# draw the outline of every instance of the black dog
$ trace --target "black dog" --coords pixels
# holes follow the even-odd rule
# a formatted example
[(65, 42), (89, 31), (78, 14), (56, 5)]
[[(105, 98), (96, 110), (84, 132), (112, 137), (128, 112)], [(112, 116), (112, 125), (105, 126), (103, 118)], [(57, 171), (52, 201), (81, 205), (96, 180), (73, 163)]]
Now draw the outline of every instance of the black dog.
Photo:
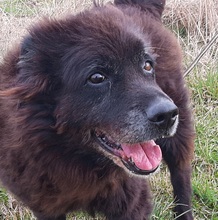
[(114, 4), (103, 6), (97, 5), (92, 9), (59, 21), (46, 20), (33, 28), (20, 46), (6, 57), (0, 68), (0, 81), (1, 85), (0, 100), (1, 111), (0, 116), (0, 177), (4, 185), (30, 208), (39, 220), (64, 220), (66, 213), (77, 210), (83, 210), (93, 215), (98, 212), (104, 214), (109, 220), (148, 220), (152, 210), (149, 187), (145, 178), (139, 178), (154, 172), (158, 167), (163, 156), (170, 169), (176, 203), (175, 213), (182, 216), (177, 219), (189, 220), (193, 219), (190, 206), (191, 186), (190, 181), (194, 134), (189, 103), (188, 93), (183, 81), (180, 49), (175, 38), (161, 23), (161, 16), (165, 5), (165, 0), (115, 0)]

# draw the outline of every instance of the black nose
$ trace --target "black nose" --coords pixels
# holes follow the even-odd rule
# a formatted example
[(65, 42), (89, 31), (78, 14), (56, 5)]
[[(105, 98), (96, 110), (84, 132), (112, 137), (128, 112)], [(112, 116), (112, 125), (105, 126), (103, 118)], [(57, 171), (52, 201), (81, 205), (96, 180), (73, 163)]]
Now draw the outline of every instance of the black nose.
[(148, 120), (152, 123), (158, 126), (159, 128), (164, 129), (168, 129), (174, 124), (177, 119), (178, 113), (179, 113), (178, 110), (177, 106), (171, 101), (167, 99), (166, 100), (162, 100), (158, 102), (153, 103), (148, 109), (146, 112), (147, 114)]

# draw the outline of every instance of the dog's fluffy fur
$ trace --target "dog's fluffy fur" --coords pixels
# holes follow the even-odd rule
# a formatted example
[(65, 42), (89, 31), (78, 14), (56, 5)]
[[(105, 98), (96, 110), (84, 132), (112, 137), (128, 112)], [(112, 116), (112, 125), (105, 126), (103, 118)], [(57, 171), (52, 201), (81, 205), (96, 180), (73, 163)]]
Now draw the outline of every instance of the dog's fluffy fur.
[[(111, 220), (142, 220), (149, 219), (152, 209), (149, 187), (145, 178), (140, 178), (141, 174), (135, 175), (129, 175), (128, 170), (123, 164), (120, 158), (106, 151), (102, 147), (94, 134), (100, 131), (106, 134), (116, 142), (132, 144), (153, 139), (160, 145), (163, 157), (169, 167), (176, 202), (175, 213), (182, 216), (177, 219), (189, 220), (193, 219), (190, 206), (191, 186), (190, 180), (191, 172), (191, 160), (194, 148), (193, 141), (194, 135), (188, 94), (182, 75), (181, 50), (175, 38), (161, 23), (161, 17), (165, 4), (165, 0), (116, 0), (113, 4), (102, 6), (96, 5), (91, 9), (74, 16), (70, 16), (63, 20), (45, 20), (32, 28), (21, 44), (7, 55), (0, 67), (0, 178), (4, 186), (14, 194), (30, 208), (39, 220), (64, 220), (66, 213), (77, 210), (84, 210), (91, 214), (101, 213)], [(154, 111), (167, 108), (174, 103), (178, 107), (179, 113), (178, 125), (169, 125), (160, 128), (156, 121), (149, 120)], [(165, 134), (171, 135), (176, 134), (168, 138)], [(146, 61), (148, 66), (143, 66)]]

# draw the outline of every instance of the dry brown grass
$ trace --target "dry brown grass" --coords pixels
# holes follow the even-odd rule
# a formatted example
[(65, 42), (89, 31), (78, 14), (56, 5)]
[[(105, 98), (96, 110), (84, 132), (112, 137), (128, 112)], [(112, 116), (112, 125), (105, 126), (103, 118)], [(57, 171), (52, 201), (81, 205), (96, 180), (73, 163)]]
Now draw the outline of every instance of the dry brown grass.
[[(168, 0), (163, 18), (168, 27), (174, 30), (184, 48), (187, 66), (198, 55), (200, 51), (214, 35), (218, 33), (218, 0)], [(41, 17), (45, 16), (54, 17), (62, 17), (69, 13), (75, 13), (91, 6), (93, 0), (33, 0), (35, 1), (28, 0), (0, 0), (0, 60), (1, 60), (3, 54), (18, 40), (26, 33), (26, 28)], [(214, 58), (218, 56), (218, 42), (215, 43), (205, 55), (203, 59), (199, 60), (203, 68), (210, 64), (218, 61)], [(6, 6), (12, 8), (13, 13), (5, 13)], [(21, 10), (28, 10), (27, 17), (23, 11)], [(107, 2), (107, 0), (98, 0), (103, 2)], [(3, 2), (7, 2), (7, 4), (1, 4)]]
[[(35, 1), (29, 0), (0, 0), (0, 61), (5, 53), (17, 42), (27, 33), (27, 28), (35, 22), (36, 22), (41, 18), (45, 16), (53, 17), (57, 18), (58, 17), (62, 17), (69, 13), (75, 13), (80, 11), (91, 6), (92, 4), (92, 0), (33, 0)], [(23, 10), (29, 10), (26, 12)]]
[(167, 9), (164, 17), (166, 22), (173, 27), (175, 25), (179, 28), (185, 28), (188, 35), (193, 36), (199, 36), (203, 42), (205, 41), (213, 36), (217, 30), (218, 24), (218, 1), (216, 0), (169, 0)]
[[(184, 49), (184, 55), (186, 64), (189, 65), (200, 52), (207, 44), (213, 36), (218, 35), (218, 0), (169, 0), (167, 6), (164, 16), (164, 21), (166, 25), (174, 31), (177, 35)], [(200, 61), (199, 66), (202, 73), (203, 73), (207, 70), (207, 66), (213, 66), (217, 69), (218, 55), (218, 42), (217, 40)]]

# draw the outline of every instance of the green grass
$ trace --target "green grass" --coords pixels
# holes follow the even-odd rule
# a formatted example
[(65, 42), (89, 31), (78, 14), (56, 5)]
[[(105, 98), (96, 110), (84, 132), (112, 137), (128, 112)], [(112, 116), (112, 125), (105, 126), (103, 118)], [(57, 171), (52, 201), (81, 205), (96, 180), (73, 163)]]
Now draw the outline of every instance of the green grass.
[(218, 134), (218, 73), (216, 68), (212, 69), (214, 70), (209, 70), (206, 74), (202, 75), (199, 73), (193, 71), (193, 75), (189, 77), (189, 85), (192, 91), (192, 94), (195, 112), (196, 131), (197, 135), (196, 142), (196, 150), (195, 152), (196, 156), (193, 165), (194, 165), (193, 178), (193, 203), (198, 219), (205, 219), (218, 220)]
[(7, 203), (8, 201), (8, 196), (6, 190), (0, 188), (0, 203)]
[[(192, 100), (196, 131), (196, 139), (195, 143), (196, 147), (195, 153), (195, 157), (193, 161), (193, 175), (192, 179), (193, 191), (193, 209), (196, 220), (218, 220), (218, 66), (214, 66), (214, 63), (218, 63), (218, 62), (208, 62), (203, 68), (200, 64), (192, 71), (186, 79), (192, 95)], [(160, 171), (160, 172), (150, 178), (151, 187), (154, 197), (154, 212), (152, 218), (154, 220), (173, 220), (173, 215), (172, 211), (173, 205), (172, 188), (170, 182), (169, 173), (164, 163)], [(0, 220), (33, 220), (34, 218), (31, 212), (21, 206), (14, 198), (7, 194), (5, 190), (0, 188)], [(0, 0), (0, 12), (2, 11), (9, 16), (23, 17), (38, 16), (39, 4), (43, 4), (43, 1), (17, 0)], [(69, 219), (80, 220), (90, 220), (91, 218), (80, 212), (69, 215)], [(183, 32), (180, 30), (176, 31), (180, 36), (185, 37)], [(53, 2), (49, 0), (44, 2), (45, 5)], [(217, 59), (216, 51), (213, 60)], [(99, 220), (104, 218), (97, 217)], [(194, 43), (189, 48), (193, 47)], [(187, 50), (188, 46), (184, 48)]]
[(37, 7), (36, 7), (38, 3), (37, 1), (23, 0), (11, 0), (13, 1), (2, 0), (4, 1), (0, 1), (0, 8), (2, 8), (3, 9), (5, 13), (15, 16), (20, 17), (30, 16), (35, 15), (37, 11)]
[[(190, 73), (190, 74), (186, 79), (192, 95), (192, 102), (194, 114), (196, 131), (195, 150), (195, 157), (193, 161), (193, 175), (192, 179), (193, 193), (193, 197), (192, 201), (193, 205), (193, 209), (196, 220), (218, 220), (218, 134), (218, 73), (217, 68), (208, 69), (203, 75), (197, 68)], [(164, 165), (160, 173), (151, 178), (151, 182), (155, 199), (155, 209), (152, 219), (167, 220), (173, 219), (172, 211), (173, 205), (173, 199), (169, 195), (172, 191), (167, 170)]]

